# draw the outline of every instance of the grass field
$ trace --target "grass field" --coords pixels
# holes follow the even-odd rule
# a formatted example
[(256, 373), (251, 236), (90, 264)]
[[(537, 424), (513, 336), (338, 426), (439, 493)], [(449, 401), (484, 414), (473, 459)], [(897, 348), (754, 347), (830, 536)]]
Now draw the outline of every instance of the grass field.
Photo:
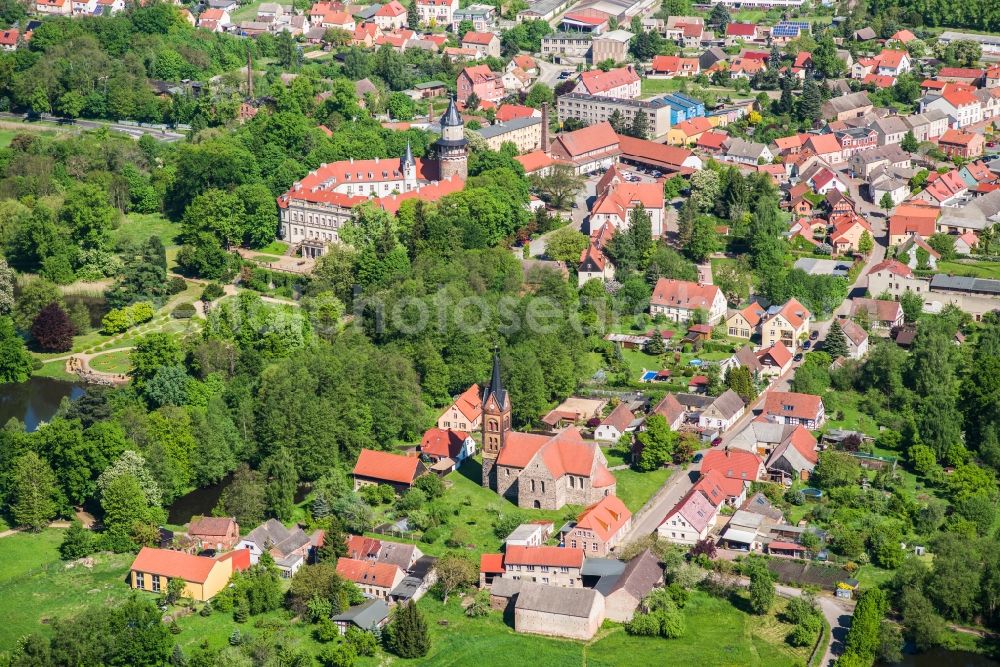
[(616, 494), (633, 513), (640, 509), (645, 503), (663, 484), (669, 478), (671, 471), (665, 467), (651, 472), (638, 472), (630, 469), (614, 471), (614, 474), (618, 481)]
[(956, 261), (940, 261), (937, 265), (937, 272), (970, 277), (994, 279), (1000, 279), (1000, 262), (994, 261), (976, 261), (972, 263), (968, 263)]
[(130, 351), (117, 351), (95, 357), (90, 362), (90, 367), (97, 372), (123, 374), (131, 370)]
[(154, 235), (159, 236), (165, 247), (169, 248), (178, 244), (176, 238), (180, 231), (180, 225), (169, 220), (161, 214), (144, 214), (130, 213), (125, 216), (120, 225), (113, 233), (113, 240), (118, 241), (127, 241), (138, 245)]
[(665, 79), (659, 79), (643, 78), (641, 82), (641, 96), (646, 97), (644, 96), (676, 92), (680, 90), (685, 80), (681, 78)]

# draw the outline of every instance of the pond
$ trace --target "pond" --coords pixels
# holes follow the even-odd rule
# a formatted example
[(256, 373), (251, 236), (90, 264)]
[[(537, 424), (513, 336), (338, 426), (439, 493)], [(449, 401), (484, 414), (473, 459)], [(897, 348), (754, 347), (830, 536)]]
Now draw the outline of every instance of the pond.
[[(193, 516), (210, 516), (223, 492), (233, 479), (231, 473), (217, 483), (203, 488), (196, 489), (178, 498), (167, 508), (168, 516), (168, 523), (172, 525), (183, 525), (190, 521)], [(307, 485), (301, 484), (297, 489), (293, 500), (296, 504), (301, 503), (306, 497), (310, 489)]]
[(894, 667), (939, 667), (944, 664), (950, 667), (1000, 667), (1000, 662), (985, 655), (962, 651), (954, 651), (941, 648), (918, 654), (904, 654), (903, 659), (900, 663), (895, 663)]
[(106, 315), (109, 310), (107, 303), (103, 297), (98, 296), (71, 294), (63, 297), (65, 303), (68, 308), (72, 308), (75, 304), (81, 304), (87, 308), (90, 319), (90, 325), (96, 328), (101, 326), (102, 318)]
[(15, 384), (0, 384), (0, 426), (13, 418), (23, 421), (28, 432), (36, 430), (39, 424), (50, 420), (56, 413), (63, 398), (77, 399), (85, 392), (82, 384), (41, 377), (33, 377), (26, 382)]

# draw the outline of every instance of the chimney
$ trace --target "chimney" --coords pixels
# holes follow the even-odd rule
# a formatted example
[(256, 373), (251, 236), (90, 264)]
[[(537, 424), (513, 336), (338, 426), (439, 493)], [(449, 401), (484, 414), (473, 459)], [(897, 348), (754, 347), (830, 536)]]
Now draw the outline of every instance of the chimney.
[(541, 109), (542, 117), (541, 140), (541, 150), (545, 153), (549, 153), (549, 143), (548, 132), (549, 128), (548, 123), (548, 103), (544, 102)]

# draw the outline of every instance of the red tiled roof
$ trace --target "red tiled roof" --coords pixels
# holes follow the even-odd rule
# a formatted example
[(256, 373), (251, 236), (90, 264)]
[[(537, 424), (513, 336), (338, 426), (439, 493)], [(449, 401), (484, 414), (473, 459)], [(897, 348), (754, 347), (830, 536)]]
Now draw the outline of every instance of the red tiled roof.
[(792, 354), (788, 349), (781, 341), (777, 341), (772, 346), (763, 349), (757, 352), (758, 358), (770, 357), (774, 363), (779, 368), (784, 368), (787, 363), (792, 359)]
[(906, 29), (902, 29), (894, 33), (890, 38), (890, 40), (897, 40), (905, 44), (917, 38), (910, 30)]
[(793, 297), (786, 302), (776, 314), (780, 314), (785, 319), (795, 328), (800, 327), (806, 319), (811, 317), (810, 311), (796, 299)]
[(692, 489), (699, 491), (715, 506), (718, 507), (724, 503), (727, 495), (723, 487), (725, 480), (724, 476), (717, 470), (711, 470), (707, 471), (703, 471), (697, 482), (693, 485)]
[(416, 475), (420, 461), (417, 456), (407, 456), (386, 452), (362, 449), (353, 471), (353, 475), (403, 484), (412, 484)]
[(977, 135), (965, 132), (955, 129), (948, 129), (939, 139), (939, 144), (944, 144), (967, 147), (972, 142), (976, 139)]
[(249, 549), (244, 548), (231, 551), (221, 555), (216, 558), (219, 562), (228, 561), (232, 561), (232, 568), (234, 572), (240, 572), (248, 570), (251, 566), (250, 553)]
[(664, 416), (669, 426), (673, 423), (686, 412), (684, 408), (673, 394), (668, 393), (664, 397), (654, 408), (652, 412)]
[(201, 517), (191, 521), (187, 531), (189, 536), (223, 536), (228, 535), (231, 529), (236, 528), (236, 520), (230, 517)]
[(609, 123), (605, 121), (572, 132), (561, 134), (555, 141), (564, 148), (570, 157), (576, 157), (602, 149), (608, 149), (619, 146), (619, 137)]
[(692, 282), (664, 278), (660, 278), (654, 288), (650, 301), (653, 305), (676, 307), (684, 309), (709, 308), (720, 292), (718, 287), (713, 285), (704, 285)]
[(793, 392), (768, 392), (765, 399), (764, 414), (812, 420), (818, 417), (822, 400), (819, 396)]
[(364, 560), (377, 557), (382, 545), (380, 540), (363, 536), (349, 535), (346, 540), (347, 553), (346, 554), (349, 559)]
[(762, 463), (760, 457), (749, 451), (734, 449), (727, 450), (713, 449), (705, 453), (701, 466), (702, 475), (712, 470), (719, 472), (723, 478), (736, 479), (745, 482), (751, 482), (757, 479)]
[(204, 583), (217, 563), (215, 559), (202, 556), (198, 556), (179, 551), (143, 547), (134, 560), (130, 570), (134, 571), (165, 576), (169, 578), (177, 578), (194, 583)]
[(581, 549), (547, 546), (528, 547), (512, 545), (507, 547), (503, 564), (528, 565), (543, 565), (551, 567), (573, 567), (578, 568), (582, 567), (585, 552)]
[(667, 514), (660, 526), (669, 521), (671, 517), (678, 514), (699, 533), (707, 527), (718, 510), (718, 506), (713, 504), (703, 493), (693, 487)]
[(685, 136), (690, 137), (709, 131), (713, 127), (706, 117), (697, 117), (692, 119), (688, 119), (677, 124), (674, 128), (683, 132)]
[(534, 108), (527, 106), (515, 104), (505, 103), (498, 108), (495, 116), (498, 121), (507, 122), (519, 118), (529, 118), (534, 116), (536, 112)]
[(632, 514), (621, 500), (615, 496), (607, 496), (585, 509), (577, 518), (577, 528), (586, 529), (594, 532), (603, 541), (609, 541), (630, 519)]
[(639, 76), (631, 66), (613, 69), (606, 72), (599, 70), (593, 70), (581, 73), (580, 82), (590, 95), (600, 94), (622, 86), (639, 82)]
[(490, 574), (501, 574), (505, 572), (504, 563), (504, 558), (503, 554), (481, 554), (480, 559), (480, 572)]
[(601, 421), (601, 425), (607, 425), (615, 427), (620, 432), (624, 432), (634, 419), (634, 415), (625, 403), (619, 403), (610, 414)]
[(924, 237), (929, 237), (935, 233), (935, 217), (915, 217), (907, 215), (901, 215), (897, 213), (889, 217), (889, 235), (893, 236), (906, 235), (912, 233), (917, 233)]
[(796, 56), (792, 67), (803, 68), (807, 66), (812, 60), (812, 56), (810, 52), (806, 51), (799, 51)]
[(694, 154), (687, 149), (623, 135), (619, 135), (619, 144), (623, 155), (629, 157), (640, 157), (648, 161), (654, 161), (666, 167), (681, 170), (684, 162)]
[(429, 455), (439, 457), (448, 457), (454, 459), (461, 453), (465, 440), (469, 437), (466, 432), (448, 429), (430, 428), (424, 434), (421, 442), (420, 451)]
[(481, 393), (478, 384), (473, 384), (464, 392), (456, 398), (454, 405), (468, 420), (473, 421), (481, 417), (482, 407)]
[(740, 23), (728, 23), (726, 30), (726, 35), (736, 37), (750, 37), (754, 36), (757, 30), (757, 26), (754, 24)]
[(391, 588), (395, 583), (397, 576), (403, 572), (397, 565), (388, 563), (357, 560), (350, 558), (340, 557), (337, 562), (336, 570), (339, 575), (357, 584), (373, 586), (384, 588)]
[(892, 87), (896, 82), (896, 78), (888, 75), (881, 75), (873, 73), (869, 73), (862, 81), (862, 84), (875, 86), (875, 87), (883, 89)]
[(811, 147), (814, 152), (818, 155), (841, 152), (842, 148), (835, 134), (824, 134), (822, 135), (811, 135), (806, 143)]
[(674, 56), (658, 55), (653, 57), (651, 67), (654, 72), (661, 73), (675, 73), (685, 71), (698, 72), (700, 68), (698, 58), (682, 58), (678, 56)]
[(979, 103), (975, 96), (965, 87), (960, 88), (950, 84), (943, 89), (942, 97), (955, 108), (972, 105), (978, 105)]
[(13, 46), (17, 44), (19, 34), (19, 30), (15, 29), (11, 29), (0, 32), (0, 45), (9, 46)]
[(468, 43), (486, 46), (498, 37), (493, 33), (470, 31), (465, 34), (461, 40), (463, 44)]
[(376, 11), (375, 16), (386, 17), (397, 17), (406, 13), (406, 8), (397, 0), (389, 0), (391, 1), (383, 5)]
[(602, 25), (608, 21), (608, 16), (602, 12), (598, 12), (594, 14), (579, 11), (575, 12), (568, 12), (564, 15), (564, 19), (566, 19), (595, 26)]
[(885, 49), (877, 56), (878, 66), (893, 69), (898, 69), (902, 63), (904, 58), (908, 59), (908, 55), (906, 51)]
[(937, 72), (937, 77), (942, 78), (966, 78), (975, 80), (983, 76), (985, 70), (974, 68), (944, 67)]
[(214, 8), (210, 8), (204, 10), (199, 16), (199, 20), (220, 20), (223, 18), (224, 12), (222, 9)]
[(805, 552), (807, 549), (803, 546), (796, 543), (784, 541), (772, 540), (768, 545), (768, 550), (780, 550), (801, 552)]
[(522, 166), (528, 174), (552, 165), (555, 161), (545, 152), (536, 149), (528, 153), (514, 157)]
[(724, 132), (712, 130), (704, 133), (699, 137), (696, 143), (696, 146), (703, 149), (717, 150), (722, 149), (724, 143), (730, 136)]

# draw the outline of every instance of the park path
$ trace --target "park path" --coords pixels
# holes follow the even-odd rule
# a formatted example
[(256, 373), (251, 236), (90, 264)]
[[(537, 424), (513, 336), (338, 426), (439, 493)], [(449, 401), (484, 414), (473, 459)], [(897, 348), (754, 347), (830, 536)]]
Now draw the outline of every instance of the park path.
[[(69, 528), (71, 524), (69, 521), (63, 520), (57, 520), (50, 523), (47, 527), (50, 528)], [(8, 537), (18, 533), (23, 532), (23, 529), (17, 528), (10, 529), (0, 532), (0, 538)]]

